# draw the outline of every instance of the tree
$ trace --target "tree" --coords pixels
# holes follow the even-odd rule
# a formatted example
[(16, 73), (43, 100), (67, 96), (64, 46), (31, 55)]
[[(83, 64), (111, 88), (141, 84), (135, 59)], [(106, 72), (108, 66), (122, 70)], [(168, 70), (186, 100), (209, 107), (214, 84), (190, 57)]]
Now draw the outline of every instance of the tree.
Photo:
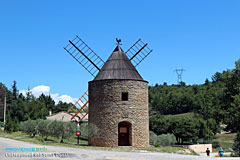
[(43, 103), (44, 103), (47, 109), (53, 111), (53, 110), (55, 107), (55, 102), (51, 97), (50, 95), (47, 96), (42, 93), (39, 97), (38, 100)]
[(232, 147), (232, 148), (234, 152), (233, 154), (235, 155), (233, 156), (240, 157), (240, 132), (238, 132), (235, 137), (234, 139), (234, 143)]
[(36, 137), (35, 136), (37, 133), (37, 127), (40, 120), (26, 120), (28, 121), (24, 121), (20, 123), (20, 127), (21, 131), (27, 134), (32, 137)]
[(76, 129), (74, 128), (76, 128), (75, 124), (71, 123), (73, 122), (68, 122), (60, 121), (59, 125), (57, 126), (59, 127), (58, 130), (61, 131), (59, 137), (61, 138), (60, 142), (63, 143), (64, 139), (69, 138), (74, 134)]
[(215, 82), (223, 81), (222, 80), (222, 74), (218, 72), (216, 72), (212, 77), (212, 81)]
[(62, 129), (60, 129), (61, 127), (61, 123), (60, 125), (61, 121), (58, 121), (54, 120), (53, 122), (52, 120), (48, 127), (49, 129), (49, 135), (53, 137), (57, 137), (56, 138), (60, 137)]
[(13, 100), (16, 100), (18, 96), (17, 83), (14, 79), (12, 87)]
[(201, 118), (195, 115), (187, 114), (183, 114), (181, 115), (177, 115), (159, 116), (151, 117), (150, 120), (150, 129), (158, 135), (170, 133), (175, 135), (178, 143), (183, 143), (186, 141), (190, 141), (197, 142), (198, 139), (203, 139), (207, 138), (207, 133), (206, 122)]
[(44, 141), (45, 139), (46, 141), (51, 132), (51, 128), (49, 127), (51, 122), (50, 120), (45, 120), (41, 119), (41, 121), (40, 119), (37, 126), (37, 130), (40, 136), (41, 134), (42, 138), (45, 137)]
[(224, 92), (223, 90), (224, 94), (223, 94), (219, 97), (220, 99), (220, 103), (218, 108), (219, 112), (217, 115), (217, 117), (222, 118), (222, 122), (226, 124), (227, 124), (227, 126), (226, 130), (228, 130), (232, 132), (235, 132), (240, 130), (240, 123), (239, 125), (240, 119), (240, 58), (239, 60), (235, 62), (235, 69), (231, 70), (224, 71), (223, 74)]
[(14, 124), (12, 123), (14, 123), (12, 119), (11, 118), (10, 114), (8, 111), (6, 118), (6, 123), (4, 127), (4, 131), (8, 132), (9, 133), (13, 132), (14, 130)]

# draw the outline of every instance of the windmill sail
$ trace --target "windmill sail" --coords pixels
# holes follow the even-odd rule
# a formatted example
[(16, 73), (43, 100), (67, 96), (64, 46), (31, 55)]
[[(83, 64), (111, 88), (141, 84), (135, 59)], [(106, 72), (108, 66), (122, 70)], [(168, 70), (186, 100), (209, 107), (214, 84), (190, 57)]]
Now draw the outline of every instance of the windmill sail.
[(75, 112), (71, 119), (72, 121), (79, 113), (81, 114), (80, 123), (88, 113), (89, 112), (83, 113), (80, 112), (82, 111), (88, 107), (88, 89), (72, 106), (67, 112), (70, 113), (70, 111), (75, 111), (73, 110), (74, 108), (77, 109), (77, 112)]
[(77, 36), (71, 41), (69, 39), (69, 44), (65, 47), (63, 48), (80, 64), (94, 77), (95, 77), (98, 72), (104, 64), (105, 62), (89, 47), (82, 39)]
[(131, 61), (132, 63), (135, 67), (143, 61), (152, 51), (149, 47), (147, 47), (148, 44), (141, 41), (143, 40), (139, 39), (136, 43), (127, 50), (126, 53), (128, 57)]

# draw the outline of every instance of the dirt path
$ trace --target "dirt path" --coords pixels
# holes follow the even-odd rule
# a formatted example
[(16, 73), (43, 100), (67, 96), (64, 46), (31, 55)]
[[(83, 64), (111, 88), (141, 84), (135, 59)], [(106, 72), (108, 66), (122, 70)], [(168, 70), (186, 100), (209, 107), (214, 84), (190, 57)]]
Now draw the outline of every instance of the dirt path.
[[(236, 159), (240, 160), (240, 158), (219, 158), (199, 156), (182, 155), (165, 153), (151, 152), (140, 151), (134, 152), (123, 152), (109, 151), (99, 150), (85, 149), (71, 148), (65, 147), (51, 146), (37, 145), (24, 142), (5, 138), (0, 137), (0, 160), (50, 160), (54, 159), (73, 160), (77, 160), (75, 159), (82, 160), (202, 160), (217, 159), (236, 160)], [(34, 150), (34, 148), (42, 148), (44, 151), (29, 151), (30, 150)], [(20, 148), (27, 150), (27, 151), (13, 151)], [(19, 157), (24, 156), (26, 157)], [(8, 149), (8, 151), (5, 150)]]

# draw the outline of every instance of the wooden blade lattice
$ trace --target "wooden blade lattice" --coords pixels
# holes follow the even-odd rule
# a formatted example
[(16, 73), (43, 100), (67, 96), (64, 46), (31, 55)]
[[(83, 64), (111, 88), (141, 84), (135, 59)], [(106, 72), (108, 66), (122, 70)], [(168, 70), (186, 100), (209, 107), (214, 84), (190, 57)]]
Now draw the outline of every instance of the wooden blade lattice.
[(148, 44), (141, 41), (141, 39), (139, 39), (135, 44), (126, 51), (126, 53), (128, 57), (131, 61), (132, 63), (135, 67), (143, 61), (152, 51), (149, 47), (147, 47)]
[(87, 116), (88, 112), (88, 111), (85, 113), (81, 113), (81, 111), (86, 110), (88, 107), (88, 89), (75, 103), (75, 104), (71, 106), (71, 108), (66, 112), (70, 113), (75, 108), (79, 110), (76, 112), (75, 113), (72, 117), (71, 120), (72, 120), (77, 116), (79, 115), (77, 114), (81, 114), (79, 116), (79, 120), (80, 122)]
[(94, 77), (95, 77), (100, 69), (101, 69), (105, 62), (85, 43), (82, 39), (77, 36), (71, 41), (69, 39), (69, 44), (65, 47), (63, 48), (80, 64)]

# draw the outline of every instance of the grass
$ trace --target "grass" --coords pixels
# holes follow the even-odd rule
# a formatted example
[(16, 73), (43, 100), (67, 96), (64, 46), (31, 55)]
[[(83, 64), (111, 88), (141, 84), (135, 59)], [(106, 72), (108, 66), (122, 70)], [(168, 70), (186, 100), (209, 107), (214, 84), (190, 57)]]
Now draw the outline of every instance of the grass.
[(176, 118), (179, 117), (191, 117), (192, 118), (196, 115), (192, 112), (187, 112), (189, 113), (184, 113), (172, 115), (163, 115), (166, 117)]
[[(217, 136), (216, 134), (216, 138), (212, 141), (218, 141), (220, 145), (220, 147), (222, 147), (225, 153), (226, 152), (232, 152), (232, 146), (234, 142), (234, 138), (235, 134), (218, 134)], [(218, 152), (220, 148), (215, 148), (214, 147), (213, 152)]]
[(169, 146), (165, 147), (161, 146), (162, 147), (150, 147), (142, 148), (124, 147), (102, 147), (88, 146), (88, 142), (83, 140), (80, 140), (80, 144), (78, 146), (77, 143), (77, 139), (75, 135), (68, 139), (64, 139), (64, 143), (59, 143), (60, 141), (60, 139), (53, 137), (48, 137), (48, 141), (44, 141), (42, 137), (37, 136), (33, 138), (26, 134), (21, 132), (6, 133), (2, 131), (0, 131), (0, 137), (3, 137), (21, 141), (27, 142), (35, 144), (44, 145), (58, 146), (65, 147), (79, 148), (86, 149), (105, 150), (114, 151), (128, 152), (137, 151), (145, 151), (156, 152), (175, 153), (180, 154), (197, 155), (196, 153), (187, 149), (180, 147), (173, 147)]

